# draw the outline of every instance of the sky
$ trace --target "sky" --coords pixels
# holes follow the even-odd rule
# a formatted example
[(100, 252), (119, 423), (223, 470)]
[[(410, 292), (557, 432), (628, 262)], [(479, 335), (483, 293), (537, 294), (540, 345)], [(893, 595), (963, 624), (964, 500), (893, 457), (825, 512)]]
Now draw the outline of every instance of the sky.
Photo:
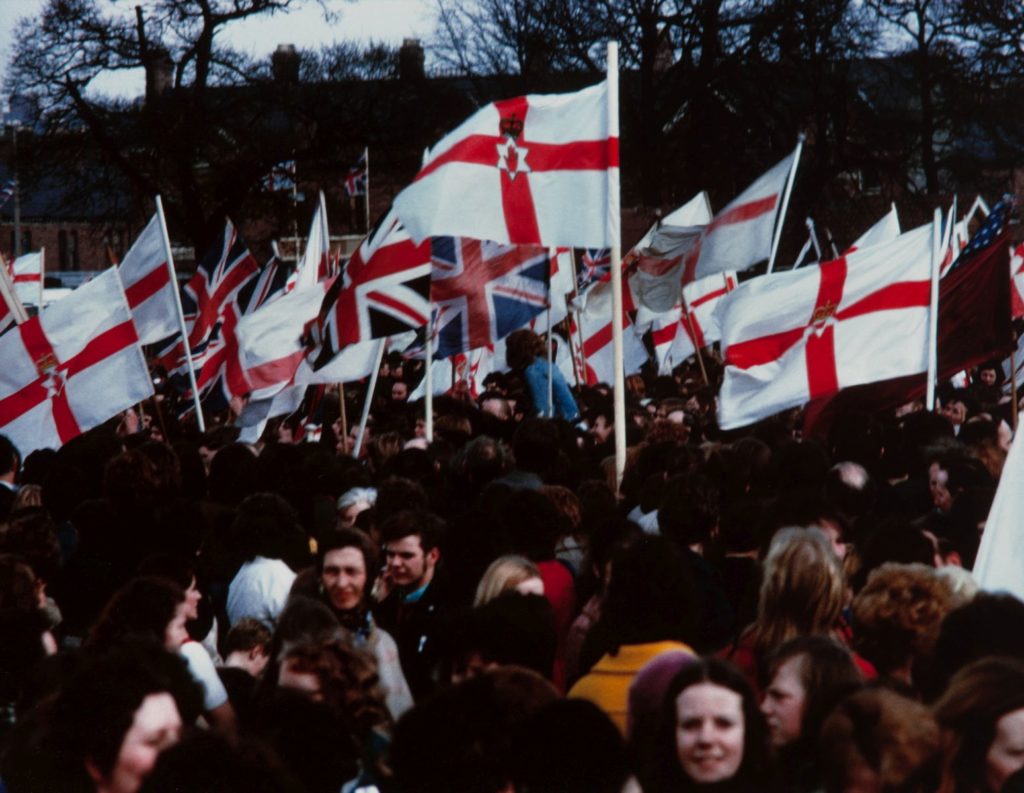
[[(314, 0), (293, 0), (295, 10), (270, 16), (266, 15), (230, 24), (223, 29), (224, 40), (234, 48), (259, 57), (268, 57), (280, 43), (290, 43), (301, 49), (343, 40), (366, 42), (372, 40), (398, 45), (406, 37), (428, 39), (433, 31), (436, 0), (323, 0), (324, 5), (337, 14), (336, 22), (325, 22), (320, 4)], [(0, 84), (6, 74), (6, 66), (12, 50), (14, 29), (19, 18), (38, 15), (48, 0), (0, 0)], [(139, 96), (143, 90), (144, 80), (141, 71), (97, 83), (97, 90), (126, 97)], [(134, 5), (146, 6), (150, 0), (124, 0), (113, 5), (123, 13), (134, 14)], [(95, 0), (110, 5), (110, 0)]]

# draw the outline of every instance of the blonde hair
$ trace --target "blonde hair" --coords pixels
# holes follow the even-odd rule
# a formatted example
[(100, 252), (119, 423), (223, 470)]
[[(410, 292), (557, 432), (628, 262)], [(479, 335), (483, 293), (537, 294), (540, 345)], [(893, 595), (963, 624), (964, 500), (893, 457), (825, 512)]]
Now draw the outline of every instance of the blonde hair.
[(773, 538), (765, 561), (756, 622), (754, 628), (755, 647), (762, 656), (788, 640), (800, 636), (831, 634), (841, 613), (845, 599), (845, 583), (839, 562), (825, 536), (818, 529), (788, 528), (778, 532)]
[(503, 593), (514, 589), (523, 582), (531, 578), (542, 578), (539, 569), (530, 561), (524, 557), (515, 555), (507, 555), (498, 558), (489, 566), (481, 578), (476, 591), (474, 602), (474, 607), (479, 607), (493, 600)]

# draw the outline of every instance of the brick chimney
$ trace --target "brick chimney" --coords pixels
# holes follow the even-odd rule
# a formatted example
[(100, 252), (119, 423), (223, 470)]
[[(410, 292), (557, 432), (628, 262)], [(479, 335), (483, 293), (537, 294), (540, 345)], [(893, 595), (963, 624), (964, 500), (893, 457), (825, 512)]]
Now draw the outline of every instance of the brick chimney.
[(405, 38), (399, 52), (399, 78), (404, 81), (419, 81), (425, 79), (425, 58), (424, 51), (419, 39), (411, 38)]
[(273, 75), (275, 82), (286, 84), (298, 84), (300, 59), (294, 44), (279, 44), (271, 57)]

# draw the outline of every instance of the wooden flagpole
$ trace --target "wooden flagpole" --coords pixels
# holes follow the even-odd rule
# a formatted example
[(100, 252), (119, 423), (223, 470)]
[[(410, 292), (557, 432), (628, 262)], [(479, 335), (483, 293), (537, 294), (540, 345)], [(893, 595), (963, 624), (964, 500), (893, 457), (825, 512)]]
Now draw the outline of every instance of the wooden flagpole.
[[(621, 260), (621, 227), (619, 170), (610, 156), (608, 175), (607, 236), (610, 252), (612, 299), (613, 387), (613, 400), (616, 488), (620, 487), (624, 473), (626, 460), (626, 428), (622, 322), (623, 306)], [(618, 81), (618, 43), (610, 40), (607, 46), (607, 98), (609, 154), (617, 153), (619, 132)]]
[(205, 423), (200, 400), (187, 329), (186, 329), (168, 232), (160, 195), (156, 195), (155, 201), (161, 229), (172, 290), (174, 297), (184, 353), (188, 371), (190, 387), (192, 391), (198, 429), (201, 433), (205, 433)]
[(937, 372), (937, 336), (938, 314), (939, 280), (939, 273), (941, 261), (941, 210), (936, 207), (933, 218), (933, 243), (931, 269), (928, 345), (928, 358), (926, 404), (926, 409), (931, 413), (935, 408), (935, 391)]
[(364, 401), (353, 452), (353, 457), (358, 458), (361, 450), (368, 418), (371, 408), (383, 356), (387, 343), (387, 338), (381, 338), (379, 342), (374, 367), (371, 372), (370, 379)]
[(366, 231), (367, 236), (370, 232), (370, 223), (371, 219), (370, 204), (370, 190), (369, 167), (369, 150), (367, 145), (364, 149), (365, 183), (364, 197), (365, 209)]
[(697, 342), (697, 336), (692, 315), (684, 294), (682, 295), (683, 305), (683, 309), (686, 313), (688, 325), (690, 330), (690, 336), (692, 340), (699, 366), (705, 385), (710, 385), (709, 379), (705, 365), (703, 361), (702, 351)]
[(799, 136), (790, 173), (784, 190), (781, 208), (773, 235), (771, 251), (767, 269), (767, 273), (772, 273), (776, 256), (781, 237), (781, 233), (795, 177), (801, 154), (805, 137), (801, 132)]

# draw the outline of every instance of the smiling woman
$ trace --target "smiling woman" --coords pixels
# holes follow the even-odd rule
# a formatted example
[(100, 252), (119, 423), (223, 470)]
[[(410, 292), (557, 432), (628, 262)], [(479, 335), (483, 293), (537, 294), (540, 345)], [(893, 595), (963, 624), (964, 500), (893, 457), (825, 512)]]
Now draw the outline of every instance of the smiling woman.
[(670, 685), (663, 704), (662, 723), (653, 745), (641, 759), (641, 774), (644, 793), (676, 793), (693, 790), (755, 791), (769, 793), (775, 789), (767, 730), (752, 690), (740, 672), (731, 664), (716, 658), (704, 658), (683, 668)]

